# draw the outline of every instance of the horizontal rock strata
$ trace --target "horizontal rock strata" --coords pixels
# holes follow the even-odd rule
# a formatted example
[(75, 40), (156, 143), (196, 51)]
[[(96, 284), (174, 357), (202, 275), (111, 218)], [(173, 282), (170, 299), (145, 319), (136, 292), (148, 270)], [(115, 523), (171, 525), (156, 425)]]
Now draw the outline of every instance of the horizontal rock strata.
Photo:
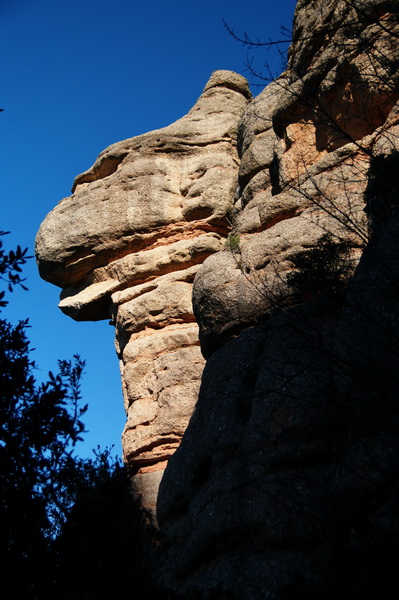
[(111, 319), (116, 328), (116, 347), (120, 360), (127, 421), (123, 436), (124, 459), (135, 474), (135, 483), (145, 506), (154, 509), (159, 482), (167, 461), (178, 446), (195, 404), (204, 362), (199, 347), (197, 325), (194, 318), (191, 299), (193, 281), (200, 264), (208, 257), (223, 247), (228, 228), (238, 169), (236, 128), (251, 95), (244, 77), (228, 71), (216, 71), (211, 77), (198, 101), (188, 114), (168, 127), (120, 142), (106, 149), (89, 170), (75, 179), (72, 197), (63, 199), (45, 219), (37, 236), (36, 253), (41, 277), (62, 287), (60, 309), (76, 320)]

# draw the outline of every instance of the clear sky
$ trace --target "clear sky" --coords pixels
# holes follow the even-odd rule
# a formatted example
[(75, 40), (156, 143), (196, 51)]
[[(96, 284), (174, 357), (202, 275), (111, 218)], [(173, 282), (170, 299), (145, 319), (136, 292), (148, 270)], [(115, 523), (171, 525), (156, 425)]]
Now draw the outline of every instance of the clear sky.
[[(33, 251), (35, 234), (45, 216), (61, 198), (69, 195), (74, 177), (91, 166), (100, 152), (110, 144), (170, 124), (188, 112), (200, 94), (210, 75), (215, 69), (230, 69), (249, 77), (245, 70), (247, 50), (229, 36), (222, 23), (224, 18), (237, 33), (247, 32), (253, 39), (280, 39), (280, 26), (291, 27), (296, 0), (204, 0), (197, 2), (178, 0), (160, 1), (110, 0), (0, 0), (1, 111), (0, 116), (0, 195), (2, 206), (0, 229), (12, 232), (3, 240), (7, 250), (19, 245)], [(82, 456), (89, 456), (93, 447), (114, 445), (116, 453), (121, 453), (120, 438), (125, 419), (120, 382), (119, 367), (113, 344), (114, 333), (108, 322), (78, 323), (62, 314), (57, 307), (59, 290), (39, 278), (33, 258), (24, 270), (29, 292), (17, 291), (10, 298), (10, 305), (1, 315), (13, 322), (29, 317), (31, 327), (29, 335), (35, 350), (32, 356), (38, 363), (37, 380), (45, 379), (48, 371), (57, 369), (57, 358), (68, 359), (78, 352), (87, 362), (83, 385), (84, 402), (89, 402), (89, 410), (84, 419), (88, 432), (76, 452)], [(268, 61), (275, 73), (281, 72), (281, 58), (277, 52), (260, 49), (253, 53), (256, 68), (261, 69), (264, 61)], [(261, 90), (253, 88), (254, 95)]]

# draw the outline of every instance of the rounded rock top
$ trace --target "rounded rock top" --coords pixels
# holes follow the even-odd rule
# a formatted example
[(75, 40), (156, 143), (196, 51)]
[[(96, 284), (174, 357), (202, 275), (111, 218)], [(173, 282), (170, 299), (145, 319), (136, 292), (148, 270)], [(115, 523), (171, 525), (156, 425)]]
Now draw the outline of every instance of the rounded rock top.
[(216, 70), (211, 75), (203, 91), (204, 92), (214, 87), (226, 87), (243, 94), (246, 98), (251, 99), (252, 95), (246, 78), (236, 72), (227, 70)]

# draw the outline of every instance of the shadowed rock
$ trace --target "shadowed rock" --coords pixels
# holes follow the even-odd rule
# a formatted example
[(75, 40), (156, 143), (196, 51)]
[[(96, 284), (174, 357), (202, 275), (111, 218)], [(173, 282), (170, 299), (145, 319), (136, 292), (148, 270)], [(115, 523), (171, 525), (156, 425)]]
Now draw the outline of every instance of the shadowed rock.
[[(398, 494), (399, 410), (397, 398), (399, 363), (398, 339), (399, 305), (398, 208), (399, 70), (397, 0), (298, 0), (287, 70), (250, 102), (245, 80), (231, 72), (215, 72), (191, 113), (170, 127), (116, 144), (101, 154), (94, 167), (76, 179), (73, 197), (63, 200), (46, 219), (38, 235), (38, 256), (42, 276), (63, 287), (61, 308), (76, 319), (114, 318), (128, 418), (124, 436), (125, 458), (136, 470), (135, 480), (147, 505), (154, 504), (163, 467), (169, 460), (158, 496), (158, 515), (165, 551), (164, 584), (180, 597), (202, 600), (326, 600), (389, 597), (398, 558)], [(208, 361), (204, 370), (191, 303), (191, 291), (202, 351)]]
[(158, 518), (167, 541), (165, 579), (183, 598), (243, 600), (275, 600), (379, 598), (387, 594), (396, 577), (399, 501), (397, 489), (399, 438), (398, 374), (399, 370), (398, 325), (399, 321), (398, 154), (398, 1), (298, 1), (287, 70), (248, 105), (238, 129), (240, 164), (234, 212), (234, 227), (224, 250), (209, 257), (199, 269), (194, 284), (193, 303), (206, 363), (197, 406), (181, 444), (165, 472), (158, 499)]

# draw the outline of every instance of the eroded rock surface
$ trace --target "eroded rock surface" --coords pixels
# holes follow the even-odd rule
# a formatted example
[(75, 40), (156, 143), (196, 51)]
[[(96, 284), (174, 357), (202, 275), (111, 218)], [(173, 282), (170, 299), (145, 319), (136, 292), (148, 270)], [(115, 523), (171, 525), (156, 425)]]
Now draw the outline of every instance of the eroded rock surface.
[(363, 206), (370, 157), (381, 152), (390, 152), (396, 147), (398, 82), (394, 71), (397, 59), (397, 23), (391, 21), (397, 7), (397, 2), (355, 2), (356, 11), (349, 2), (318, 2), (300, 1), (297, 6), (288, 69), (249, 104), (239, 125), (239, 145), (240, 163), (238, 187), (235, 203), (235, 233), (240, 245), (235, 254), (215, 255), (207, 260), (196, 279), (194, 294), (194, 308), (201, 332), (201, 342), (206, 358), (233, 333), (280, 308), (282, 299), (291, 303), (297, 301), (286, 279), (298, 254), (318, 245), (327, 233), (350, 244), (355, 261), (368, 239), (368, 225)]
[[(165, 545), (164, 585), (182, 598), (205, 600), (326, 600), (387, 597), (399, 557), (398, 538), (399, 411), (397, 399), (399, 365), (398, 336), (399, 310), (398, 285), (399, 95), (399, 0), (298, 0), (287, 70), (251, 102), (244, 79), (230, 72), (215, 73), (191, 113), (170, 127), (116, 144), (103, 152), (91, 170), (76, 178), (74, 196), (61, 202), (45, 221), (38, 235), (38, 255), (42, 276), (63, 287), (61, 308), (76, 319), (112, 318), (115, 322), (128, 420), (124, 436), (125, 458), (136, 467), (136, 483), (148, 505), (154, 504), (163, 467), (168, 463), (158, 496), (158, 518)], [(198, 328), (205, 368), (198, 344)]]
[(399, 444), (398, 372), (399, 275), (398, 168), (399, 30), (397, 1), (298, 1), (287, 71), (248, 105), (239, 127), (240, 166), (230, 247), (206, 259), (195, 277), (193, 300), (204, 355), (207, 359), (197, 405), (181, 445), (169, 463), (158, 496), (158, 518), (167, 541), (165, 579), (183, 598), (252, 600), (376, 598), (389, 595), (399, 556), (398, 534), (399, 498), (397, 491)]
[(216, 71), (211, 77), (198, 101), (187, 115), (168, 127), (114, 144), (101, 154), (91, 169), (76, 178), (71, 197), (63, 199), (45, 219), (37, 236), (36, 253), (42, 278), (62, 287), (60, 308), (76, 320), (110, 319), (115, 323), (117, 352), (120, 358), (127, 419), (123, 440), (124, 458), (136, 473), (135, 482), (146, 506), (154, 508), (159, 481), (167, 461), (179, 444), (196, 400), (204, 362), (199, 348), (198, 328), (193, 315), (191, 297), (193, 280), (200, 264), (210, 255), (223, 247), (228, 228), (238, 169), (236, 134), (237, 126), (250, 97), (246, 79), (230, 71)]

